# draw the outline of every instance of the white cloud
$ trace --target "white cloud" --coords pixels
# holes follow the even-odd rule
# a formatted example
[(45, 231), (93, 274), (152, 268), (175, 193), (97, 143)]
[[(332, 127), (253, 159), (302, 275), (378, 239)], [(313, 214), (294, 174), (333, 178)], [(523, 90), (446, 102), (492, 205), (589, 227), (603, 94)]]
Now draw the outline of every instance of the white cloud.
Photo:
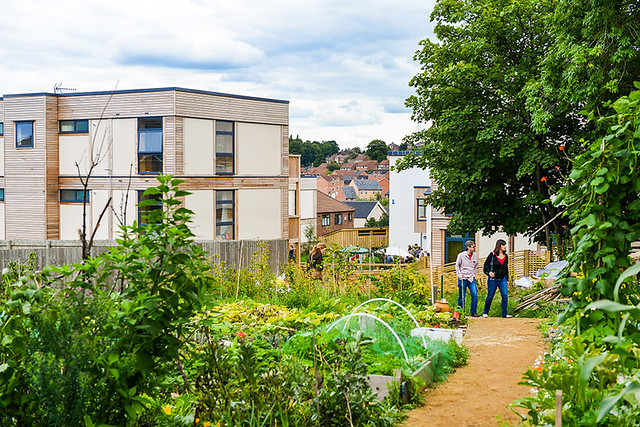
[(112, 89), (118, 80), (120, 89), (174, 86), (291, 100), (291, 132), (305, 139), (336, 139), (342, 146), (363, 145), (376, 138), (397, 142), (416, 128), (403, 104), (412, 91), (407, 82), (420, 68), (411, 60), (420, 40), (430, 34), (432, 26), (428, 18), (435, 0), (413, 1), (364, 0), (358, 3), (333, 0), (314, 0), (299, 2), (288, 0), (231, 2), (219, 0), (111, 0), (107, 2), (92, 0), (22, 0), (3, 3), (0, 27), (0, 93), (13, 93), (50, 91), (57, 80), (80, 91)]

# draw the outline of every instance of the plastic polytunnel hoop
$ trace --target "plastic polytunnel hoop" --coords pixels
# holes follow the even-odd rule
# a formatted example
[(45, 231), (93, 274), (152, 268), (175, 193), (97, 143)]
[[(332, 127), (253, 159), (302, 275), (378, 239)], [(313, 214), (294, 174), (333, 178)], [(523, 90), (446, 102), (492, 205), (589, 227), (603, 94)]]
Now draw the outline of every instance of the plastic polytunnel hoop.
[(379, 322), (389, 330), (392, 334), (399, 344), (407, 364), (410, 364), (408, 356), (405, 347), (400, 338), (393, 328), (386, 322), (376, 316), (372, 315), (368, 313), (351, 313), (353, 314), (346, 315), (335, 321), (326, 329), (328, 333), (336, 324), (342, 320), (348, 321), (350, 318), (358, 316), (359, 317), (365, 317), (373, 319)]
[[(353, 309), (351, 313), (352, 314), (356, 313), (358, 309), (372, 302), (379, 301), (383, 301), (392, 303), (404, 310), (407, 315), (412, 319), (417, 328), (421, 327), (417, 320), (406, 307), (399, 303), (390, 299), (386, 298), (373, 298), (362, 303)], [(423, 348), (427, 349), (426, 341), (425, 341), (424, 335), (422, 336)], [(346, 322), (342, 330), (344, 331), (347, 326)]]

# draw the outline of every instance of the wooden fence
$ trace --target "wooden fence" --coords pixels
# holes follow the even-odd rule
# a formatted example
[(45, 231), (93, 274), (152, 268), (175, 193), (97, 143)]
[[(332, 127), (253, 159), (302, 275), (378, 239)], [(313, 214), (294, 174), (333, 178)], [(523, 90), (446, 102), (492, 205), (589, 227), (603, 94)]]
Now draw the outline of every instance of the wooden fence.
[(325, 241), (328, 244), (335, 243), (342, 247), (351, 246), (357, 246), (369, 249), (376, 248), (387, 247), (389, 242), (389, 230), (387, 226), (383, 228), (364, 228), (342, 229), (331, 232), (321, 236), (321, 240)]
[[(288, 259), (288, 241), (284, 239), (276, 239), (263, 241), (253, 240), (227, 241), (196, 241), (196, 244), (201, 245), (209, 254), (212, 264), (221, 264), (236, 268), (250, 266), (253, 254), (262, 249), (268, 250), (269, 254), (267, 262), (272, 272), (279, 272)], [(36, 268), (40, 269), (46, 265), (57, 266), (77, 263), (81, 261), (82, 247), (80, 241), (33, 241), (22, 240), (18, 241), (0, 241), (0, 264), (1, 268), (7, 267), (9, 261), (27, 263), (30, 253), (36, 253)], [(110, 247), (116, 246), (116, 242), (108, 240), (95, 241), (92, 250), (92, 256), (108, 251)]]

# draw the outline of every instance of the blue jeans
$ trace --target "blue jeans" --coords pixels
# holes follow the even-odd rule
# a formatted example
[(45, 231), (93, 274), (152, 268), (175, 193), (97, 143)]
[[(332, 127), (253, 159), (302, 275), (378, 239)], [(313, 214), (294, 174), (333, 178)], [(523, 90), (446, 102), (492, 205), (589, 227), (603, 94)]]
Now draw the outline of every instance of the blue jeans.
[(484, 314), (488, 314), (494, 296), (497, 288), (499, 288), (501, 296), (501, 302), (502, 316), (503, 318), (507, 316), (508, 289), (507, 280), (507, 276), (500, 279), (488, 277), (488, 294), (485, 301)]
[(465, 307), (465, 298), (466, 290), (468, 287), (471, 297), (471, 308), (470, 315), (477, 315), (477, 305), (478, 301), (477, 294), (477, 286), (475, 278), (471, 281), (458, 279), (458, 305), (462, 308), (464, 313)]

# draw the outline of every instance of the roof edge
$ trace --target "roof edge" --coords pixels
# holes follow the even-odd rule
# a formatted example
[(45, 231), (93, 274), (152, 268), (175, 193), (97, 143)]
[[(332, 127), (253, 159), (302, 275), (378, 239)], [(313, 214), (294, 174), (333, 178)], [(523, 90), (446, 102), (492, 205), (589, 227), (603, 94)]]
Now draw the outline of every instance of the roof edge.
[(103, 95), (117, 94), (136, 93), (178, 91), (183, 92), (235, 98), (261, 101), (288, 104), (291, 102), (287, 100), (281, 100), (270, 98), (266, 98), (225, 93), (186, 88), (176, 87), (164, 87), (162, 88), (125, 89), (121, 90), (99, 91), (64, 93), (58, 94), (47, 92), (26, 93), (14, 94), (5, 94), (0, 99), (19, 97), (44, 96), (67, 97), (80, 96)]

